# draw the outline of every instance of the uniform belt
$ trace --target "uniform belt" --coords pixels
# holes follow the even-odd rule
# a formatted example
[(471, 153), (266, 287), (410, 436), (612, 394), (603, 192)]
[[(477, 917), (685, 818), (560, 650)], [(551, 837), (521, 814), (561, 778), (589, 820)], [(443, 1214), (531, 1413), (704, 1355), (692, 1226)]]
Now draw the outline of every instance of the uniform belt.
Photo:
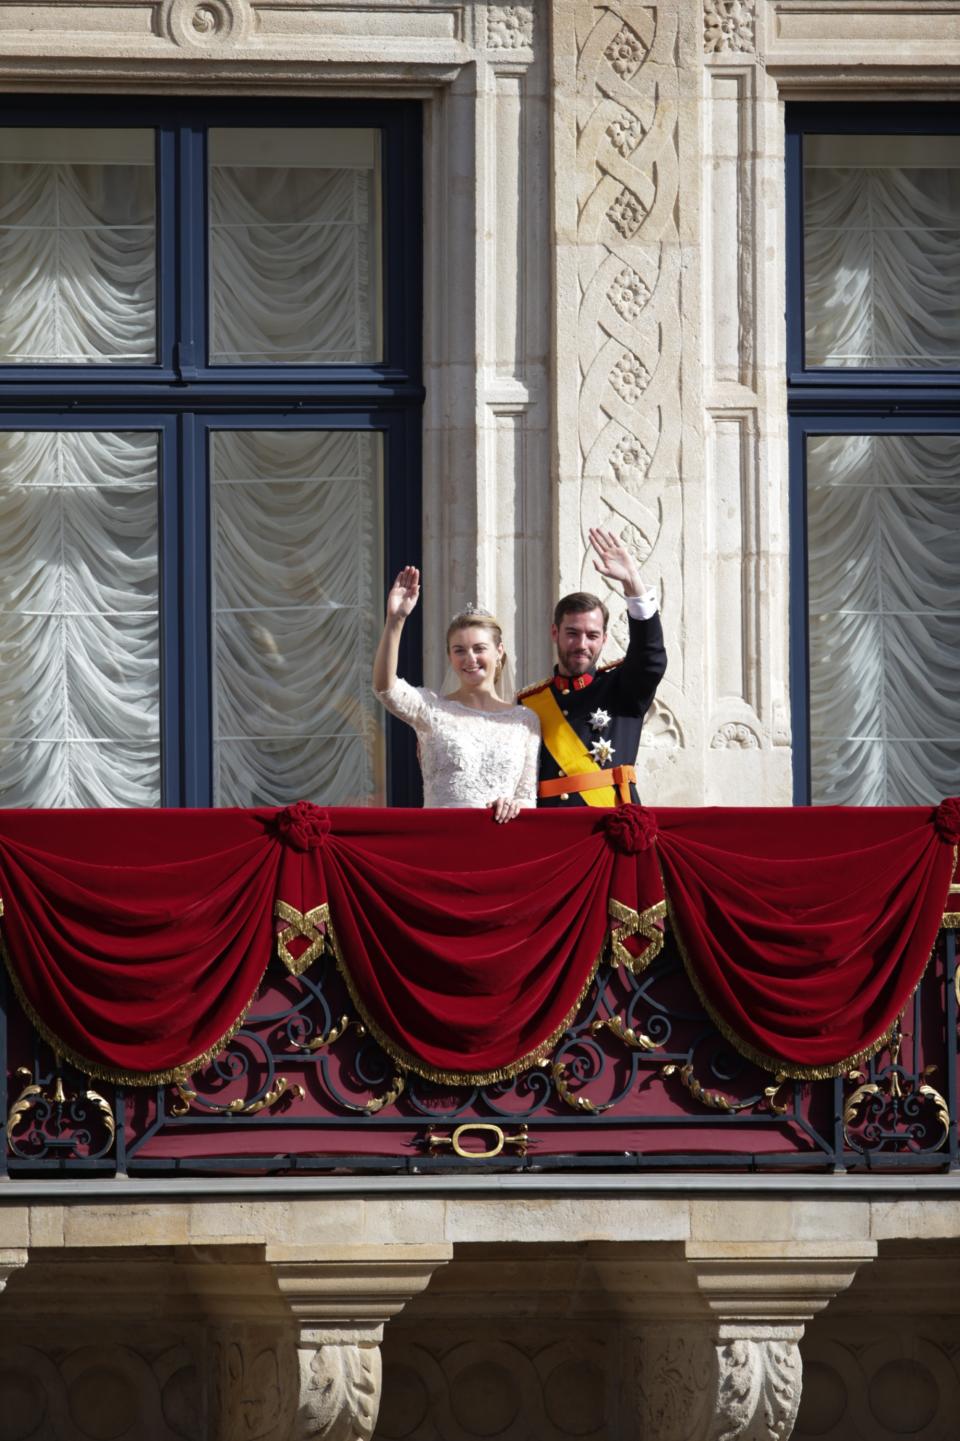
[(629, 804), (631, 799), (629, 788), (631, 782), (636, 782), (636, 769), (630, 765), (619, 765), (612, 768), (551, 779), (539, 782), (539, 797), (550, 798), (612, 785), (616, 787), (618, 792), (618, 804)]

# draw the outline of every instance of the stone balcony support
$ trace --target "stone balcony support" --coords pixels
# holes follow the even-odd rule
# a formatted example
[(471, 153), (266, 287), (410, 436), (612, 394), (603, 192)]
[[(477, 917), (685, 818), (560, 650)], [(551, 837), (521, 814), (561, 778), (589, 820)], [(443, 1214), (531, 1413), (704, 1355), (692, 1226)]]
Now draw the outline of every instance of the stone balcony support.
[(687, 1271), (675, 1289), (662, 1288), (637, 1335), (637, 1392), (641, 1438), (658, 1441), (789, 1441), (800, 1404), (802, 1372), (799, 1345), (806, 1323), (850, 1285), (860, 1267), (876, 1258), (876, 1242), (686, 1242)]
[(26, 1264), (28, 1254), (26, 1249), (17, 1248), (0, 1250), (0, 1293), (4, 1289), (11, 1274), (15, 1272)]
[(380, 1345), (384, 1324), (427, 1286), (435, 1270), (449, 1261), (453, 1247), (439, 1245), (351, 1246), (331, 1248), (327, 1254), (315, 1247), (269, 1245), (265, 1257), (296, 1320), (300, 1386), (298, 1411), (291, 1436), (301, 1441), (371, 1441), (380, 1405), (381, 1373)]

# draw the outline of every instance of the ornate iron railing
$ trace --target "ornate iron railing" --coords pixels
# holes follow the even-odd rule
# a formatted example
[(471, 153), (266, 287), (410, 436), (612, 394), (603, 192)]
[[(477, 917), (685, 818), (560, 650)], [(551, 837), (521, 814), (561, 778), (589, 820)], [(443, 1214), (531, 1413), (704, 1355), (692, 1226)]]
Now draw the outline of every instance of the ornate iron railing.
[(0, 1112), (7, 1117), (3, 1170), (12, 1179), (49, 1175), (301, 1174), (305, 1173), (596, 1170), (806, 1171), (855, 1170), (938, 1172), (958, 1167), (958, 1014), (960, 995), (955, 932), (945, 932), (886, 1052), (837, 1080), (802, 1082), (772, 1076), (741, 1057), (704, 1014), (669, 936), (659, 958), (639, 977), (624, 968), (601, 967), (575, 1021), (550, 1054), (514, 1080), (481, 1087), (439, 1085), (397, 1068), (359, 1023), (333, 962), (325, 960), (294, 978), (275, 961), (243, 1026), (223, 1053), (205, 1070), (153, 1088), (130, 1088), (92, 1080), (58, 1059), (32, 1028), (4, 979), (0, 1023)]

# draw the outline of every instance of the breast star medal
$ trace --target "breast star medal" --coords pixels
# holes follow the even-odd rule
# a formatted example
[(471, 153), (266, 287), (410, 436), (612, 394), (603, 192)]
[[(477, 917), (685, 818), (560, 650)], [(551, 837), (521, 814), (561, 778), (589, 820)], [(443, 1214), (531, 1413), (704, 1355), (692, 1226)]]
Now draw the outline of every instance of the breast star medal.
[(604, 766), (609, 763), (614, 753), (614, 748), (610, 742), (604, 738), (599, 738), (592, 743), (589, 752), (598, 765)]
[(592, 729), (597, 730), (603, 730), (610, 724), (611, 718), (610, 714), (602, 709), (598, 708), (589, 716), (589, 723)]

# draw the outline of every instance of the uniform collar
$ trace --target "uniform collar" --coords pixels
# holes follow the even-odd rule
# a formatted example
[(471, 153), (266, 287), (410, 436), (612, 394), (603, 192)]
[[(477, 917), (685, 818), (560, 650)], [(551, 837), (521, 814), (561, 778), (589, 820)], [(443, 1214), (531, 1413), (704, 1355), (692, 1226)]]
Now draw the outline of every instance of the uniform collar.
[(584, 689), (591, 684), (595, 677), (595, 671), (592, 669), (577, 677), (568, 677), (560, 674), (555, 666), (553, 681), (554, 687), (563, 694), (572, 690), (579, 691)]

